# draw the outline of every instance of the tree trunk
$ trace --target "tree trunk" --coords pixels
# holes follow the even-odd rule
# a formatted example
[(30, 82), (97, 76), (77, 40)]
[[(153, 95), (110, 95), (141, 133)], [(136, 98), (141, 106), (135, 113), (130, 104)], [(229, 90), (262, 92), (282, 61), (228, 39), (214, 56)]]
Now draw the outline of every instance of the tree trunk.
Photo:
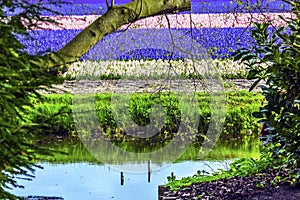
[(62, 48), (56, 52), (47, 55), (42, 57), (43, 65), (49, 69), (52, 73), (63, 72), (67, 71), (69, 64), (79, 60), (85, 53), (99, 41), (109, 34), (114, 32), (123, 25), (135, 22), (137, 20), (153, 16), (164, 14), (174, 13), (182, 11), (188, 11), (191, 9), (191, 5), (190, 0), (133, 0), (132, 2), (119, 6), (114, 6), (110, 7), (108, 11), (102, 16), (97, 19), (90, 25), (83, 30), (72, 40)]

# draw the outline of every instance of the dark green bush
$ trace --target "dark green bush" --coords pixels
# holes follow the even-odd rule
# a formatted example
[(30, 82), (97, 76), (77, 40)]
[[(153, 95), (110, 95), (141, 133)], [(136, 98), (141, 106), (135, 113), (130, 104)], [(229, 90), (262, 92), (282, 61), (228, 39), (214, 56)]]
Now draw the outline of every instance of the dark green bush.
[[(33, 99), (37, 99), (41, 96), (36, 92), (42, 86), (51, 86), (51, 84), (60, 83), (61, 79), (47, 69), (44, 68), (42, 63), (37, 57), (30, 55), (24, 51), (24, 46), (14, 37), (18, 34), (28, 38), (29, 36), (26, 31), (38, 25), (33, 21), (42, 21), (41, 17), (42, 4), (29, 4), (28, 1), (20, 0), (6, 0), (0, 2), (0, 32), (1, 36), (0, 41), (0, 92), (1, 96), (0, 101), (0, 191), (0, 199), (13, 199), (18, 198), (8, 192), (7, 188), (16, 187), (22, 187), (17, 182), (17, 178), (31, 179), (34, 170), (36, 166), (34, 161), (39, 154), (43, 155), (48, 154), (48, 151), (35, 145), (33, 137), (34, 137), (32, 130), (36, 127), (35, 123), (31, 121), (33, 115), (38, 117), (38, 113), (33, 109)], [(19, 11), (11, 16), (6, 16), (5, 9), (12, 12)], [(24, 26), (24, 19), (28, 22), (27, 27)]]
[(263, 156), (266, 155), (278, 160), (284, 160), (283, 167), (290, 169), (290, 175), (293, 182), (299, 180), (300, 174), (300, 83), (300, 2), (297, 0), (285, 1), (291, 5), (294, 17), (283, 19), (287, 23), (288, 27), (274, 28), (270, 31), (268, 31), (269, 24), (265, 23), (255, 23), (255, 28), (251, 33), (257, 44), (253, 49), (241, 49), (235, 54), (235, 59), (240, 60), (248, 65), (249, 71), (248, 79), (258, 79), (251, 89), (261, 80), (266, 80), (266, 86), (262, 88), (266, 101), (260, 109), (260, 112), (254, 112), (253, 115), (261, 120), (260, 121), (266, 123), (268, 133), (265, 139), (264, 145), (266, 146)]

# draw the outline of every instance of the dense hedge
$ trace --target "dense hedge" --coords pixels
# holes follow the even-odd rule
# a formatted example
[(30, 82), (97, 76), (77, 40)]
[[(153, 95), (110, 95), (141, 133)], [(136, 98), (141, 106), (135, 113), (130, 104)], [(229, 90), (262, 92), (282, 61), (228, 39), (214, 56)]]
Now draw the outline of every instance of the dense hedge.
[[(251, 115), (254, 111), (258, 111), (263, 99), (262, 95), (258, 93), (250, 93), (241, 91), (227, 93), (227, 104), (226, 119), (224, 124), (223, 131), (218, 142), (233, 147), (237, 147), (240, 145), (251, 144), (253, 141), (258, 139), (258, 135), (260, 130), (260, 126), (255, 118)], [(72, 95), (66, 95), (53, 94), (44, 96), (44, 102), (35, 102), (35, 108), (38, 112), (43, 114), (43, 117), (32, 116), (36, 122), (42, 124), (39, 129), (35, 130), (37, 134), (43, 134), (48, 135), (52, 134), (65, 136), (72, 135), (77, 135), (72, 108)], [(168, 141), (172, 138), (172, 134), (177, 131), (180, 123), (180, 111), (178, 108), (178, 102), (174, 96), (163, 95), (159, 98), (150, 94), (136, 94), (132, 96), (129, 108), (130, 116), (125, 116), (121, 121), (125, 121), (130, 118), (136, 123), (140, 125), (147, 125), (150, 119), (148, 111), (151, 106), (158, 103), (166, 109), (167, 117), (163, 129), (159, 135), (155, 140), (160, 142), (162, 135)], [(96, 103), (95, 101), (96, 114), (102, 129), (112, 138), (119, 142), (133, 138), (124, 137), (124, 131), (118, 127), (112, 112), (111, 93), (99, 94), (95, 95)], [(199, 105), (200, 122), (198, 128), (198, 133), (197, 138), (198, 142), (202, 142), (208, 128), (210, 120), (210, 96), (203, 93), (198, 93), (197, 98)], [(142, 141), (138, 140), (138, 144), (149, 145), (149, 140)], [(97, 128), (89, 126), (87, 130), (96, 132)], [(86, 95), (81, 101), (83, 107), (85, 104), (84, 99), (89, 99)]]

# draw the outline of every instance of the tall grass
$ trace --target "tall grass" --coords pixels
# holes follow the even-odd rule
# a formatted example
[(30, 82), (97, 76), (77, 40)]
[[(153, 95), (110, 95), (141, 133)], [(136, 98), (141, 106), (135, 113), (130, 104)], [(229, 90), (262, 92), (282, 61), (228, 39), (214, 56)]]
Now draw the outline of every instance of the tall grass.
[[(103, 94), (76, 96), (77, 102), (83, 107), (92, 103), (95, 109), (98, 121), (98, 125), (91, 125), (88, 118), (83, 115), (83, 127), (86, 122), (86, 135), (93, 131), (97, 134), (97, 126), (100, 124), (107, 138), (115, 142), (115, 144), (124, 149), (137, 152), (150, 152), (161, 147), (161, 145), (166, 145), (172, 139), (172, 135), (176, 129), (176, 120), (180, 119), (180, 107), (174, 95), (164, 94), (157, 95), (145, 94), (135, 94), (131, 96), (129, 107), (129, 116), (123, 116), (122, 121), (131, 120), (140, 125), (146, 125), (149, 121), (149, 108), (157, 102), (165, 108), (167, 115), (167, 120), (165, 121), (164, 130), (159, 136), (154, 139), (134, 139), (124, 136), (124, 132), (118, 125), (115, 120), (112, 111), (112, 92)], [(260, 123), (250, 114), (258, 110), (263, 100), (263, 96), (259, 93), (243, 91), (226, 92), (226, 117), (223, 129), (215, 148), (213, 151), (204, 156), (205, 159), (220, 159), (236, 157), (258, 156), (260, 139), (259, 141)], [(44, 143), (55, 134), (55, 138), (65, 138), (71, 136), (78, 139), (78, 130), (74, 121), (73, 96), (69, 94), (46, 94), (42, 102), (35, 102), (35, 107), (36, 111), (43, 114), (43, 118), (39, 117), (31, 116), (36, 122), (42, 124), (35, 131), (37, 135), (42, 136), (39, 142)], [(200, 123), (198, 129), (198, 135), (193, 145), (177, 160), (196, 159), (201, 151), (201, 145), (210, 121), (210, 96), (206, 93), (197, 93), (196, 98), (198, 102), (198, 112), (200, 116)], [(70, 155), (57, 154), (52, 158), (46, 158), (52, 161), (61, 161), (66, 160), (74, 162), (83, 161), (97, 162), (77, 139), (76, 142), (65, 142), (55, 146), (50, 146), (58, 150), (66, 151)], [(168, 158), (161, 158), (160, 162), (168, 160)], [(89, 102), (92, 98), (95, 102)], [(54, 143), (58, 142), (54, 140)], [(80, 115), (81, 113), (75, 114)]]

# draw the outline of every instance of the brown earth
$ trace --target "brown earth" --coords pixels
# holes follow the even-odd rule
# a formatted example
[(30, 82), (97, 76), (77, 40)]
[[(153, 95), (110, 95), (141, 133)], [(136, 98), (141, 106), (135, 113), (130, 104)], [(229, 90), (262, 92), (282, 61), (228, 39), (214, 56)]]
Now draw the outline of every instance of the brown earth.
[(190, 187), (181, 189), (177, 191), (172, 191), (168, 189), (160, 198), (160, 200), (174, 199), (179, 200), (191, 200), (195, 199), (208, 200), (214, 199), (213, 200), (300, 200), (300, 184), (291, 185), (286, 182), (280, 182), (275, 185), (272, 185), (271, 182), (276, 179), (275, 177), (280, 175), (284, 177), (288, 175), (286, 171), (277, 171), (270, 169), (268, 171), (248, 177), (236, 177), (228, 179), (221, 179), (216, 181), (193, 184)]

